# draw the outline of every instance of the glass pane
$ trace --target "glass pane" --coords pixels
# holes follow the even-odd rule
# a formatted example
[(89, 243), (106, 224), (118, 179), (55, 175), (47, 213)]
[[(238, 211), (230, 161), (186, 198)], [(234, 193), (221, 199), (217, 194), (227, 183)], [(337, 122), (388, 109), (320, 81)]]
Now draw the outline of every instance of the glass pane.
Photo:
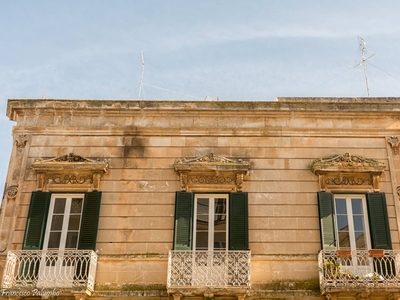
[(80, 220), (81, 215), (70, 215), (68, 226), (68, 230), (79, 230)]
[(339, 248), (342, 249), (346, 249), (346, 248), (350, 249), (350, 239), (349, 232), (347, 231), (340, 231), (339, 234)]
[(361, 216), (353, 216), (354, 228), (355, 231), (360, 231), (364, 232), (364, 218), (361, 214)]
[(215, 233), (214, 238), (214, 249), (226, 249), (226, 232), (217, 232), (219, 233)]
[(359, 250), (363, 250), (367, 249), (367, 246), (364, 232), (355, 232), (356, 245), (356, 249)]
[(72, 198), (71, 204), (71, 208), (70, 212), (73, 213), (81, 213), (83, 200), (82, 198)]
[(226, 214), (226, 199), (224, 198), (216, 198), (214, 204), (214, 208), (215, 214)]
[(201, 198), (197, 200), (197, 214), (199, 215), (204, 214), (208, 215), (209, 211), (209, 199), (207, 198)]
[(338, 216), (337, 217), (337, 221), (338, 231), (345, 230), (347, 230), (348, 232), (349, 228), (348, 223), (348, 219), (346, 215), (340, 215)]
[(226, 231), (227, 226), (226, 225), (226, 220), (218, 221), (215, 220), (214, 223), (214, 231)]
[(60, 245), (61, 232), (51, 232), (49, 236), (48, 247), (48, 249), (58, 249)]
[(62, 215), (53, 215), (52, 217), (51, 226), (51, 230), (61, 230), (62, 228), (63, 220), (64, 216)]
[(207, 250), (208, 248), (209, 221), (209, 199), (207, 198), (199, 198), (198, 200), (197, 198), (197, 202), (196, 231), (196, 249), (199, 250)]
[(196, 250), (208, 250), (208, 233), (206, 232), (197, 232), (196, 235)]
[(336, 214), (347, 214), (346, 202), (345, 199), (336, 199)]
[(56, 198), (55, 201), (53, 212), (56, 213), (64, 213), (65, 209), (65, 207), (66, 199), (64, 198)]
[(362, 200), (360, 199), (352, 199), (352, 208), (353, 214), (363, 214)]
[(78, 232), (68, 232), (67, 234), (65, 246), (66, 249), (75, 249), (77, 248), (78, 238)]

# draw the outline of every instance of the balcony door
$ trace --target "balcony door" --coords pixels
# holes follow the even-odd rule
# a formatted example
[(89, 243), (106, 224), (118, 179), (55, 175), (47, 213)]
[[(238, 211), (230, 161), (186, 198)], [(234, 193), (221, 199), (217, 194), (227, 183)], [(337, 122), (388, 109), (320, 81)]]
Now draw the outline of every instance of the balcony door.
[[(357, 250), (364, 250), (364, 253), (371, 248), (366, 201), (364, 195), (343, 195), (337, 194), (335, 197), (335, 209), (337, 229), (338, 245), (338, 249)], [(362, 274), (369, 274), (372, 270), (372, 262), (370, 258), (353, 254), (351, 258), (342, 259), (342, 266), (347, 272), (359, 275)]]
[(206, 250), (210, 251), (217, 250), (227, 250), (228, 240), (228, 211), (227, 213), (229, 195), (213, 194), (195, 194), (195, 209), (194, 240), (195, 242), (194, 249), (199, 250)]
[[(38, 285), (47, 286), (69, 286), (73, 280), (75, 269), (73, 259), (67, 258), (63, 251), (66, 250), (76, 250), (78, 247), (79, 234), (81, 225), (82, 213), (84, 198), (84, 194), (52, 194), (44, 239), (43, 250), (48, 250), (46, 255), (43, 257), (40, 269)], [(58, 274), (62, 274), (63, 282), (59, 282), (60, 278)]]
[(229, 195), (225, 194), (196, 194), (195, 199), (194, 214), (195, 218), (194, 227), (194, 240), (195, 258), (193, 273), (193, 284), (198, 286), (201, 282), (206, 285), (225, 285), (227, 280), (227, 262), (228, 258), (227, 254), (228, 244), (228, 203)]

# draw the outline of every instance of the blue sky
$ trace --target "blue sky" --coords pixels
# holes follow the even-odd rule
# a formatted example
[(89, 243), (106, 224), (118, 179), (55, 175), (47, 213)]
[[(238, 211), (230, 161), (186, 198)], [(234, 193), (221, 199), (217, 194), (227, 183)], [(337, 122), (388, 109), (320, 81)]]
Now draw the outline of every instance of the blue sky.
[(142, 99), (202, 100), (207, 96), (224, 100), (272, 100), (283, 96), (314, 97), (358, 97), (367, 96), (363, 68), (352, 69), (362, 59), (357, 37), (362, 36), (366, 42), (366, 56), (375, 55), (368, 60), (367, 69), (371, 96), (400, 96), (400, 38), (400, 1), (352, 0), (325, 1), (321, 0), (241, 0), (188, 0), (184, 1), (172, 0), (116, 0), (20, 1), (0, 1), (0, 113), (0, 140), (3, 146), (0, 150), (0, 187), (5, 181), (12, 144), (11, 132), (13, 124), (5, 116), (7, 99), (24, 98), (103, 99), (137, 100), (142, 69), (140, 52), (143, 51), (145, 63)]

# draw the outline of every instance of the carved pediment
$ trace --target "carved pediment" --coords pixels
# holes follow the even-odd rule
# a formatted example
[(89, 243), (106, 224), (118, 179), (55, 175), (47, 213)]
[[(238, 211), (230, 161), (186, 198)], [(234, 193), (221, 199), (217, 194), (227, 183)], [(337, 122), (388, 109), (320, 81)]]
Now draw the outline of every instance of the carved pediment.
[(354, 156), (347, 153), (343, 155), (335, 155), (325, 158), (321, 158), (316, 160), (312, 163), (311, 170), (313, 173), (319, 176), (320, 186), (321, 192), (331, 188), (348, 189), (371, 189), (376, 192), (379, 191), (379, 178), (386, 168), (385, 164), (374, 159), (366, 158), (359, 156)]
[(244, 177), (250, 168), (249, 162), (241, 160), (233, 160), (222, 156), (218, 156), (211, 153), (207, 155), (195, 158), (180, 158), (175, 160), (174, 169), (180, 177), (182, 191), (194, 190), (209, 191), (207, 190), (220, 191), (241, 191), (243, 187), (243, 183)]
[(108, 172), (108, 165), (106, 161), (93, 160), (71, 153), (70, 154), (44, 160), (40, 159), (36, 160), (31, 166), (37, 175), (37, 190), (65, 189), (72, 190), (98, 190), (100, 184), (101, 176)]

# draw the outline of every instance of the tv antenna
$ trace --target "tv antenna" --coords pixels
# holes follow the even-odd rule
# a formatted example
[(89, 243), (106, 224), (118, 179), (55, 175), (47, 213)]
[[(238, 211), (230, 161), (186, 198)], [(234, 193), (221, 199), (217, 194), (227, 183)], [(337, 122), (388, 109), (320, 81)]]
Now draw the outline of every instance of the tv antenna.
[(367, 92), (368, 97), (370, 96), (370, 92), (369, 87), (367, 73), (367, 68), (366, 61), (376, 54), (373, 54), (366, 58), (365, 57), (366, 46), (365, 48), (366, 43), (362, 37), (358, 37), (359, 47), (361, 51), (362, 55), (362, 61), (357, 64), (357, 65), (353, 67), (353, 69), (356, 68), (361, 65), (363, 66), (365, 79)]
[[(143, 51), (140, 52), (141, 56), (142, 66), (142, 71), (140, 80), (138, 96), (138, 100), (140, 100), (141, 94), (143, 87), (143, 83), (144, 71), (145, 65)], [(143, 91), (143, 96), (144, 94), (144, 89)]]
[[(145, 100), (145, 96), (143, 86), (147, 86), (158, 89), (173, 93), (178, 94), (189, 97), (194, 98), (201, 100), (204, 99), (198, 97), (182, 93), (167, 89), (156, 86), (151, 85), (143, 82), (145, 65), (143, 51), (141, 51), (140, 54), (141, 54), (142, 70), (139, 86), (138, 96), (138, 100), (140, 100), (142, 92), (143, 92), (143, 97)], [(205, 101), (214, 101), (214, 100), (218, 101), (219, 100), (219, 96), (215, 99), (212, 98), (208, 96), (207, 95)]]

